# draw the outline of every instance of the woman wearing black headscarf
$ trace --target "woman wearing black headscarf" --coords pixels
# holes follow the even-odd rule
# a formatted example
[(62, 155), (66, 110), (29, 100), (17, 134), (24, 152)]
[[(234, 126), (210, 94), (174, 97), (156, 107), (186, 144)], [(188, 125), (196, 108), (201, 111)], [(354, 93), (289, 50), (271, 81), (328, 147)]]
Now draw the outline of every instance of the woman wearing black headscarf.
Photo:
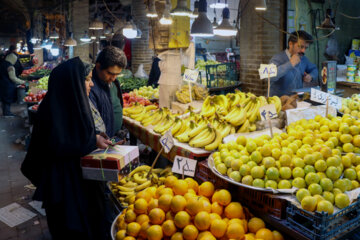
[(96, 132), (85, 85), (85, 66), (79, 58), (74, 58), (56, 67), (50, 74), (48, 92), (38, 109), (38, 118), (34, 125), (32, 136), (28, 152), (21, 167), (23, 174), (37, 187), (33, 199), (41, 200), (46, 211), (49, 229), (53, 239), (86, 239), (93, 240), (109, 239), (110, 229), (105, 220), (104, 191), (104, 183), (83, 179), (80, 164), (80, 158), (99, 147), (105, 148), (109, 142), (99, 135)]

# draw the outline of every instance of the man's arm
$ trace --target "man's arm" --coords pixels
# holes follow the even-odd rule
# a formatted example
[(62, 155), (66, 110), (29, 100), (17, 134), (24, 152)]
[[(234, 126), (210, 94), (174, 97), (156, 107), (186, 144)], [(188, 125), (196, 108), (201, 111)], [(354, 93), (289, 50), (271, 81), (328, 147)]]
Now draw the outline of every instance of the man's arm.
[[(277, 67), (277, 76), (271, 78), (271, 82), (275, 82), (277, 81), (285, 75), (287, 75), (285, 74), (293, 68), (293, 67), (290, 61), (289, 60), (285, 61), (280, 57), (283, 55), (275, 55), (270, 61), (270, 63), (272, 63), (276, 65)], [(283, 56), (287, 57), (286, 55)]]
[(13, 66), (9, 66), (11, 67), (7, 67), (9, 68), (7, 69), (10, 80), (14, 82), (16, 84), (25, 84), (25, 81), (22, 80), (16, 77), (15, 68)]
[(310, 76), (311, 74), (312, 80), (311, 79), (312, 82), (317, 80), (318, 78), (318, 70), (316, 65), (312, 63), (307, 59), (306, 60), (306, 68), (305, 70)]

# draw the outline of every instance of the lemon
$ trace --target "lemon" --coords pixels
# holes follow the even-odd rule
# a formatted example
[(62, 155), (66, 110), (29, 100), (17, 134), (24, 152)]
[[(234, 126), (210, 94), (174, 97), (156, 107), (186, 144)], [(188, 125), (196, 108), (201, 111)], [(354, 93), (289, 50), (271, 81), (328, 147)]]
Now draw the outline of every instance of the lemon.
[(277, 182), (273, 180), (267, 180), (265, 183), (265, 187), (268, 188), (277, 189)]
[(332, 203), (326, 200), (321, 200), (317, 205), (317, 209), (315, 209), (319, 212), (327, 212), (328, 214), (332, 214), (334, 210), (334, 207)]
[(280, 175), (281, 178), (284, 179), (290, 179), (292, 175), (292, 172), (290, 168), (288, 167), (281, 167), (279, 171)]
[(275, 167), (270, 167), (268, 170), (267, 168), (266, 175), (269, 180), (277, 180), (279, 177), (279, 172), (277, 168)]
[(342, 193), (335, 195), (335, 204), (338, 208), (342, 209), (348, 206), (349, 206), (350, 202), (349, 198), (346, 194)]
[(247, 152), (251, 153), (256, 150), (257, 146), (257, 145), (254, 140), (249, 140), (248, 142), (247, 140), (246, 147)]
[(333, 188), (333, 183), (331, 179), (327, 178), (324, 178), (320, 180), (320, 185), (324, 191), (331, 191)]
[(299, 189), (296, 194), (296, 197), (299, 202), (301, 202), (303, 198), (307, 196), (311, 196), (310, 192), (306, 189), (304, 188), (300, 189)]
[(315, 169), (314, 166), (310, 165), (306, 165), (304, 168), (305, 175), (311, 172), (315, 173)]
[(264, 176), (264, 169), (262, 167), (258, 166), (254, 166), (251, 170), (251, 176), (254, 178), (263, 178)]
[(280, 149), (278, 148), (273, 148), (271, 151), (272, 154), (271, 155), (273, 158), (277, 160), (278, 159), (279, 159), (282, 153)]
[(322, 195), (324, 199), (332, 203), (333, 204), (334, 204), (335, 198), (334, 194), (328, 191), (324, 191)]
[(216, 167), (217, 171), (219, 171), (219, 173), (223, 174), (221, 175), (226, 175), (227, 171), (227, 168), (225, 164), (223, 163), (218, 164)]
[(300, 188), (304, 188), (306, 187), (306, 183), (304, 179), (300, 177), (296, 177), (294, 180), (293, 178), (292, 185), (293, 186), (300, 189)]
[(251, 186), (253, 181), (253, 177), (250, 175), (246, 175), (248, 176), (243, 177), (241, 182), (244, 184), (249, 185)]
[(258, 179), (258, 178), (254, 180), (253, 179), (252, 186), (262, 188), (266, 187), (265, 186), (265, 184), (263, 180), (262, 179)]
[(280, 180), (278, 184), (278, 189), (291, 189), (291, 185), (290, 181), (286, 180)]
[(348, 134), (342, 134), (340, 137), (340, 141), (343, 143), (348, 143), (352, 142), (353, 138), (352, 135)]
[(317, 160), (315, 163), (315, 169), (319, 172), (325, 172), (326, 168), (327, 170), (327, 165), (325, 161), (323, 160)]
[(344, 152), (348, 152), (347, 153), (355, 151), (354, 150), (354, 146), (350, 143), (345, 143), (343, 146), (343, 148)]
[(292, 171), (292, 176), (295, 178), (299, 177), (302, 178), (306, 175), (305, 174), (304, 170), (300, 167), (295, 167)]
[(292, 166), (291, 165), (292, 159), (291, 161), (291, 156), (287, 154), (282, 154), (284, 155), (281, 155), (279, 159), (281, 166), (286, 167)]
[(317, 199), (315, 197), (308, 196), (304, 197), (301, 201), (301, 205), (303, 209), (309, 211), (313, 212), (316, 208), (317, 203)]
[(245, 164), (244, 164), (240, 167), (239, 171), (241, 176), (245, 176), (250, 174), (251, 173), (251, 169), (249, 165)]
[(338, 179), (339, 179), (339, 178), (341, 174), (340, 170), (337, 167), (331, 166), (327, 168), (326, 173), (327, 177), (332, 180), (335, 181)]
[(232, 171), (229, 176), (230, 178), (237, 182), (240, 182), (241, 180), (241, 175), (239, 171)]
[(318, 183), (320, 182), (320, 178), (316, 173), (312, 172), (311, 172), (307, 174), (306, 173), (305, 180), (308, 186), (309, 185), (313, 183)]
[(256, 162), (256, 163), (260, 163), (262, 160), (262, 156), (260, 152), (258, 151), (253, 151), (250, 156), (250, 160)]
[(236, 143), (243, 146), (246, 146), (247, 140), (245, 136), (242, 135), (240, 136), (236, 139)]
[(321, 186), (320, 185), (316, 183), (313, 183), (309, 185), (308, 189), (312, 196), (316, 195), (318, 194), (319, 196), (322, 192), (323, 191)]
[(238, 171), (243, 164), (243, 162), (239, 159), (235, 159), (231, 162), (231, 166), (232, 170), (237, 171)]

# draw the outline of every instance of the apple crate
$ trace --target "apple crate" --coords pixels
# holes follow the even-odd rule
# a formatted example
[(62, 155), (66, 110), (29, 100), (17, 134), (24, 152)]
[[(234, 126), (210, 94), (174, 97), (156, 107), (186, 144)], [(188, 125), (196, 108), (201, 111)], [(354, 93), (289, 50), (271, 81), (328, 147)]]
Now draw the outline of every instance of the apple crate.
[(356, 201), (347, 207), (341, 210), (334, 214), (328, 215), (327, 213), (311, 212), (299, 208), (292, 204), (289, 204), (286, 211), (286, 226), (289, 228), (302, 233), (303, 235), (312, 240), (321, 240), (340, 239), (344, 236), (358, 230), (360, 226), (360, 195)]
[(207, 160), (202, 160), (204, 161), (198, 161), (195, 176), (195, 180), (197, 180), (199, 182), (209, 181), (213, 183), (214, 184), (216, 188), (223, 188), (228, 189), (230, 184), (230, 183), (222, 179), (217, 176), (209, 169), (208, 165)]

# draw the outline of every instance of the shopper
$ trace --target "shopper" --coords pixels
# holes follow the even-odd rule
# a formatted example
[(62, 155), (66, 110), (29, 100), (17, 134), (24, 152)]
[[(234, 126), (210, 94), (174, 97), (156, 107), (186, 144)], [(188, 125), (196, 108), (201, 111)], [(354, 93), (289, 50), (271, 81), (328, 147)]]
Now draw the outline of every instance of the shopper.
[(80, 158), (96, 149), (95, 147), (106, 148), (111, 142), (96, 134), (94, 122), (90, 108), (87, 93), (92, 84), (88, 81), (85, 82), (85, 70), (82, 61), (77, 57), (57, 66), (50, 74), (48, 92), (38, 109), (38, 120), (35, 122), (28, 151), (21, 168), (24, 175), (37, 187), (33, 199), (42, 201), (46, 212), (49, 229), (53, 239), (78, 239), (101, 240), (110, 238), (110, 225), (107, 225), (105, 209), (104, 182), (83, 180), (80, 164)]
[(11, 52), (5, 57), (5, 61), (2, 61), (0, 65), (0, 99), (1, 97), (3, 115), (6, 117), (11, 117), (15, 116), (10, 110), (11, 103), (15, 102), (17, 97), (17, 91), (16, 86), (20, 84), (24, 84), (26, 82), (18, 78), (21, 72), (16, 70), (15, 65), (18, 59), (17, 55)]
[(115, 81), (117, 77), (126, 66), (127, 64), (126, 56), (122, 50), (116, 47), (108, 46), (100, 52), (96, 60), (96, 64), (92, 74), (92, 79), (94, 86), (91, 90), (90, 95), (90, 99), (99, 112), (105, 124), (106, 130), (106, 134), (110, 137), (114, 136), (116, 132), (115, 126), (121, 126), (122, 120), (122, 95), (120, 85), (118, 81)]
[(317, 66), (309, 61), (305, 54), (306, 50), (313, 41), (313, 39), (311, 35), (304, 31), (298, 31), (293, 33), (289, 36), (288, 43), (288, 48), (284, 51), (274, 56), (270, 61), (270, 63), (274, 63), (277, 67), (277, 76), (272, 78), (271, 79), (271, 87), (270, 94), (280, 96), (293, 94), (293, 90), (303, 88), (303, 82), (315, 82), (318, 77), (318, 71)]

